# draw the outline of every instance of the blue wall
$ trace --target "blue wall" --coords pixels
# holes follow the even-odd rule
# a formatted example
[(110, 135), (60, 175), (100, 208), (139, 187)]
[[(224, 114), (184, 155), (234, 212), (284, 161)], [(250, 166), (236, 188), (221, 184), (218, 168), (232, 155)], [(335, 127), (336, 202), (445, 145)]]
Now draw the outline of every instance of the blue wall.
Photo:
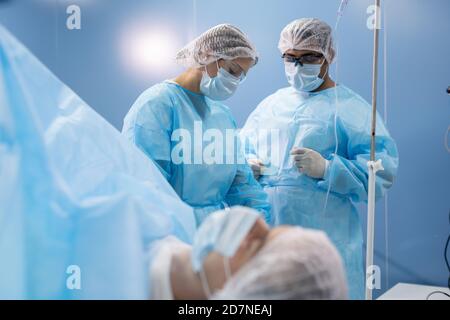
[[(286, 24), (295, 18), (315, 16), (335, 25), (339, 0), (226, 0), (167, 0), (163, 1), (135, 0), (122, 1), (116, 0), (11, 0), (0, 2), (0, 21), (31, 49), (47, 66), (95, 109), (115, 126), (121, 128), (123, 116), (141, 91), (155, 83), (176, 75), (181, 69), (174, 65), (149, 71), (139, 75), (129, 70), (120, 45), (121, 36), (130, 24), (139, 23), (155, 28), (161, 26), (172, 35), (174, 44), (181, 46), (194, 36), (214, 25), (225, 22), (236, 24), (251, 37), (261, 54), (260, 63), (251, 73), (236, 95), (228, 102), (240, 126), (262, 98), (286, 85), (282, 63), (277, 47), (279, 33)], [(398, 145), (401, 158), (398, 178), (387, 198), (378, 202), (376, 230), (376, 262), (382, 269), (382, 289), (377, 291), (376, 296), (400, 281), (445, 286), (448, 274), (443, 257), (444, 243), (450, 231), (448, 219), (450, 170), (448, 136), (450, 121), (450, 97), (444, 91), (450, 84), (450, 2), (446, 0), (385, 0), (380, 55), (381, 63), (379, 109)], [(374, 1), (362, 0), (350, 0), (338, 29), (339, 58), (338, 67), (333, 73), (338, 82), (346, 84), (370, 101), (371, 89), (372, 33), (366, 26), (368, 15), (365, 10)], [(70, 4), (79, 4), (82, 11), (82, 30), (70, 31), (66, 28), (66, 7)], [(361, 206), (363, 221), (365, 207)]]

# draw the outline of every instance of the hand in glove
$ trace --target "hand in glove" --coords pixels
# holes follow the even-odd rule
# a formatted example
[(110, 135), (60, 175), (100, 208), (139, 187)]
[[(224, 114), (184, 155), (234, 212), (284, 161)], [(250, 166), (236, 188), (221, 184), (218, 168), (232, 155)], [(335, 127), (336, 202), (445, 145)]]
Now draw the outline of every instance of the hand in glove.
[(263, 170), (264, 165), (262, 161), (258, 159), (250, 159), (247, 161), (249, 165), (253, 172), (253, 174), (256, 180), (258, 180), (260, 177), (262, 173), (262, 168)]
[(321, 156), (321, 154), (311, 149), (305, 148), (295, 148), (290, 152), (294, 157), (294, 164), (299, 170), (301, 172), (313, 178), (319, 179), (323, 179), (326, 169), (328, 165), (328, 161)]

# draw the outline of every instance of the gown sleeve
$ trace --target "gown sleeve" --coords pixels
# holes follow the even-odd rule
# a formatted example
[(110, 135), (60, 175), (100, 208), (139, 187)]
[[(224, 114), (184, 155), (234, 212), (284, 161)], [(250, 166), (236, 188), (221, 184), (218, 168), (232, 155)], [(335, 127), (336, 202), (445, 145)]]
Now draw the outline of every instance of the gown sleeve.
[(123, 134), (156, 163), (161, 172), (168, 181), (171, 176), (171, 139), (173, 119), (173, 115), (172, 102), (167, 88), (163, 88), (161, 83), (160, 87), (152, 87), (141, 95), (132, 107), (124, 122)]
[[(318, 182), (319, 187), (326, 190), (331, 186), (330, 191), (338, 194), (348, 196), (355, 202), (367, 202), (368, 194), (368, 170), (367, 163), (370, 159), (371, 139), (371, 117), (370, 106), (364, 101), (355, 97), (346, 101), (345, 105), (339, 107), (337, 128), (340, 139), (339, 154), (331, 154), (330, 161), (324, 179)], [(381, 198), (392, 185), (397, 172), (398, 164), (398, 153), (395, 141), (391, 137), (379, 115), (377, 113), (377, 124), (376, 151), (375, 160), (381, 159), (384, 170), (377, 173), (376, 182), (376, 199)]]

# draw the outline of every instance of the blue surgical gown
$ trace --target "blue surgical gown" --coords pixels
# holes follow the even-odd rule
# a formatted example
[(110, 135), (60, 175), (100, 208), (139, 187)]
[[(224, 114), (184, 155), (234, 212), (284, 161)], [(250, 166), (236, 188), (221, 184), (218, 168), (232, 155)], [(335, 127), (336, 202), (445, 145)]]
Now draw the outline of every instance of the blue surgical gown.
[[(265, 216), (266, 220), (270, 219), (270, 207), (266, 195), (261, 187), (254, 178), (251, 170), (246, 163), (239, 141), (235, 131), (236, 125), (229, 109), (221, 103), (185, 89), (172, 81), (166, 81), (148, 89), (137, 99), (124, 120), (123, 134), (158, 164), (161, 171), (183, 201), (194, 207), (198, 226), (212, 212), (228, 206), (241, 205), (251, 207), (259, 211)], [(180, 142), (177, 137), (183, 134), (190, 144), (185, 144), (180, 152), (183, 156), (182, 161), (174, 161), (172, 153)], [(217, 152), (222, 155), (213, 163), (207, 163), (202, 156), (211, 145), (218, 147), (209, 153)], [(236, 134), (232, 140), (227, 140), (227, 131)], [(208, 132), (216, 138), (206, 138)], [(204, 144), (200, 147), (195, 147), (202, 143), (202, 138)], [(220, 134), (222, 139), (216, 139)], [(196, 125), (199, 129), (195, 132)]]
[(59, 80), (22, 45), (0, 25), (0, 299), (149, 299), (149, 267), (152, 258), (149, 254), (155, 242), (172, 234), (189, 244), (195, 230), (195, 218), (192, 209), (180, 199), (158, 170), (155, 164)]
[[(301, 93), (290, 87), (282, 89), (265, 99), (249, 117), (241, 133), (241, 137), (245, 146), (246, 158), (260, 158), (267, 167), (259, 181), (269, 196), (275, 225), (289, 224), (318, 229), (326, 231), (342, 255), (346, 267), (351, 298), (360, 299), (364, 298), (363, 243), (361, 227), (355, 203), (367, 201), (368, 179), (367, 163), (370, 158), (371, 118), (371, 108), (365, 100), (343, 85), (315, 93)], [(390, 136), (379, 116), (377, 114), (376, 159), (381, 159), (385, 170), (378, 172), (376, 180), (376, 194), (379, 199), (392, 184), (398, 167), (398, 154), (395, 142)], [(323, 179), (314, 179), (298, 172), (290, 153), (294, 147), (302, 147), (316, 150), (330, 163)], [(329, 186), (331, 191), (325, 209), (325, 202)], [(337, 132), (337, 150), (335, 154)]]

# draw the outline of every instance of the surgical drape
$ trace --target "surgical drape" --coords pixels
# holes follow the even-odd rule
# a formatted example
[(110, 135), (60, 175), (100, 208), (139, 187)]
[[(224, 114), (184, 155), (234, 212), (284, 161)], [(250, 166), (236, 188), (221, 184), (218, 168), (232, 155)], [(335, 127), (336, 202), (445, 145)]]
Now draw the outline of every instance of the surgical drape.
[(6, 30), (0, 25), (0, 298), (11, 299), (139, 299), (148, 297), (148, 280), (149, 249), (154, 241), (170, 235), (176, 236), (186, 242), (191, 241), (196, 226), (192, 209), (182, 202), (151, 161), (58, 79)]

